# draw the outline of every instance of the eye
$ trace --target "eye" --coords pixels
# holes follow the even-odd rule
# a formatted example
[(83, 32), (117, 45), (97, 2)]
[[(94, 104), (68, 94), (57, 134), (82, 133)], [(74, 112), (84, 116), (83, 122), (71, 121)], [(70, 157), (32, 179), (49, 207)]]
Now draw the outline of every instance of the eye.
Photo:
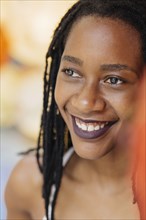
[(68, 76), (75, 78), (81, 78), (80, 74), (78, 73), (76, 73), (78, 72), (74, 70), (69, 68), (65, 68), (61, 70), (63, 71), (62, 72), (66, 74)]
[(108, 77), (104, 82), (108, 83), (112, 85), (119, 85), (124, 83), (124, 80), (120, 79), (122, 78), (116, 77)]

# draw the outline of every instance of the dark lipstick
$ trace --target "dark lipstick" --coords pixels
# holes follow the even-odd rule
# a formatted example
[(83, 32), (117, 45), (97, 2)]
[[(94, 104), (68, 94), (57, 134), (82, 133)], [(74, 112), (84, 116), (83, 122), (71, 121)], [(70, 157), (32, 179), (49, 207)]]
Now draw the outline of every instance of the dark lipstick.
[[(98, 138), (103, 135), (110, 129), (112, 125), (116, 123), (118, 121), (112, 121), (108, 122), (103, 126), (105, 127), (98, 129), (100, 130), (96, 130), (90, 131), (84, 130), (78, 127), (76, 123), (75, 118), (76, 117), (72, 116), (72, 119), (74, 131), (78, 137), (79, 136), (80, 138), (87, 139), (94, 139)], [(105, 123), (106, 122), (99, 122), (101, 123)], [(89, 122), (88, 120), (88, 123), (91, 123), (91, 121)], [(85, 122), (84, 120), (83, 122)]]

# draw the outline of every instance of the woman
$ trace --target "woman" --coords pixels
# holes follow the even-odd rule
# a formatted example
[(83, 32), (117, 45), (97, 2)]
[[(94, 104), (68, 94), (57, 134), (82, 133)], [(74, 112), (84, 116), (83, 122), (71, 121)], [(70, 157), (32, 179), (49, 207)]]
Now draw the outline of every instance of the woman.
[[(131, 153), (132, 149), (128, 145), (119, 143), (119, 138), (124, 127), (131, 118), (134, 112), (135, 96), (139, 88), (139, 83), (144, 70), (146, 59), (146, 6), (145, 1), (139, 0), (80, 0), (67, 12), (56, 29), (50, 46), (46, 56), (46, 66), (44, 78), (44, 98), (43, 111), (40, 132), (36, 157), (41, 172), (39, 172), (35, 158), (32, 156), (27, 156), (17, 165), (12, 174), (8, 183), (6, 191), (6, 198), (8, 210), (8, 219), (42, 219), (45, 214), (45, 219), (139, 219), (139, 212), (137, 204), (133, 204), (133, 196), (131, 178), (133, 170)], [(45, 205), (45, 210), (41, 194), (42, 188)], [(43, 147), (43, 160), (40, 151)], [(48, 69), (48, 59), (50, 58), (50, 66)]]

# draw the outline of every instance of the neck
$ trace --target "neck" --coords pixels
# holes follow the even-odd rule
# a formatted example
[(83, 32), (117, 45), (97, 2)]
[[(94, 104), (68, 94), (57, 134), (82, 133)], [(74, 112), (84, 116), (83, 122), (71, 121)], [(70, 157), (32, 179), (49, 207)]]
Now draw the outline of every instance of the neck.
[(132, 159), (130, 156), (129, 150), (128, 148), (120, 150), (118, 148), (114, 148), (113, 150), (106, 155), (99, 159), (94, 161), (83, 159), (78, 156), (75, 154), (74, 158), (76, 160), (74, 164), (76, 164), (73, 173), (77, 179), (79, 178), (83, 180), (81, 181), (88, 182), (100, 182), (103, 187), (106, 184), (113, 183), (118, 184), (122, 182), (120, 181), (131, 181), (132, 169), (131, 163), (132, 165)]

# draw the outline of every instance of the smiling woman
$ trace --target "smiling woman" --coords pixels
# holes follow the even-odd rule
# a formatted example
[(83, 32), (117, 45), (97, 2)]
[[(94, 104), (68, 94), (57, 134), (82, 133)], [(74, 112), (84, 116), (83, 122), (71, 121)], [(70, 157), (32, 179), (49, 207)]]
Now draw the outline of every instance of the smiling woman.
[[(131, 155), (132, 148), (126, 143), (119, 143), (119, 138), (123, 132), (125, 126), (129, 123), (135, 112), (135, 99), (146, 64), (146, 3), (142, 0), (110, 0), (80, 0), (68, 11), (61, 21), (55, 32), (50, 46), (46, 56), (46, 66), (44, 80), (44, 98), (43, 111), (36, 155), (38, 165), (42, 174), (38, 172), (35, 160), (30, 156), (26, 156), (15, 169), (9, 181), (6, 193), (6, 197), (8, 209), (8, 219), (14, 218), (17, 219), (23, 216), (23, 219), (42, 219), (45, 214), (44, 219), (102, 219), (140, 219), (140, 214), (137, 204), (133, 204), (133, 196), (131, 178), (133, 171), (133, 161)], [(12, 196), (8, 194), (13, 188), (13, 196), (17, 197), (20, 202), (19, 207), (12, 205)], [(16, 189), (16, 182), (28, 188), (25, 193)], [(26, 171), (29, 166), (32, 170), (24, 174), (27, 179), (27, 183), (20, 174), (20, 170)], [(41, 199), (41, 191), (42, 187), (45, 204), (45, 212), (43, 207), (43, 203)], [(50, 71), (48, 71), (48, 58), (51, 58)], [(43, 159), (40, 150), (43, 149)], [(31, 176), (33, 171), (34, 177)]]
[[(76, 21), (69, 34), (62, 57), (58, 74), (55, 92), (56, 101), (60, 111), (69, 129), (75, 151), (82, 157), (86, 159), (97, 159), (106, 154), (113, 146), (113, 141), (115, 137), (119, 132), (121, 127), (129, 115), (129, 106), (133, 109), (133, 95), (135, 95), (138, 83), (138, 76), (139, 68), (142, 69), (143, 65), (143, 61), (141, 57), (141, 42), (138, 32), (128, 24), (125, 25), (122, 21), (109, 19), (110, 18), (99, 18), (95, 16), (87, 16)], [(129, 43), (129, 39), (136, 43), (132, 46)]]

